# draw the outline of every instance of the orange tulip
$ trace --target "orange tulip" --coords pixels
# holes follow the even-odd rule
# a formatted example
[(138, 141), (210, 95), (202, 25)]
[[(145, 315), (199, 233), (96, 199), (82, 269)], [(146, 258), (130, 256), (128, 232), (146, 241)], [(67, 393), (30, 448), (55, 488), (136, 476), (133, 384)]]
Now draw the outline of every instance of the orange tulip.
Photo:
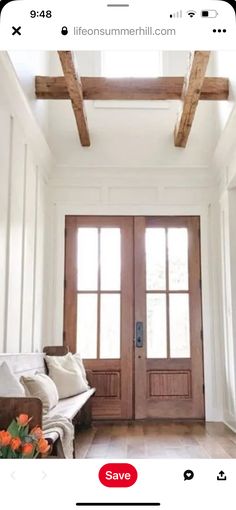
[(11, 434), (7, 431), (2, 430), (1, 432), (0, 430), (0, 447), (8, 446), (10, 443), (12, 438)]
[(19, 449), (21, 445), (21, 441), (19, 437), (16, 437), (11, 439), (10, 446), (13, 451), (15, 451)]
[(38, 443), (37, 448), (39, 452), (39, 453), (44, 454), (48, 453), (48, 452), (50, 448), (50, 444), (49, 446), (48, 441), (43, 438), (39, 439)]
[(16, 419), (16, 420), (18, 424), (19, 425), (23, 427), (27, 426), (29, 422), (30, 422), (32, 418), (28, 418), (30, 417), (26, 414), (20, 414)]
[(33, 444), (29, 443), (25, 443), (22, 447), (22, 452), (23, 456), (28, 456), (32, 455), (33, 451), (34, 451), (34, 447)]
[(33, 428), (30, 433), (31, 434), (37, 439), (41, 439), (43, 437), (43, 433), (41, 428), (38, 426), (37, 426)]

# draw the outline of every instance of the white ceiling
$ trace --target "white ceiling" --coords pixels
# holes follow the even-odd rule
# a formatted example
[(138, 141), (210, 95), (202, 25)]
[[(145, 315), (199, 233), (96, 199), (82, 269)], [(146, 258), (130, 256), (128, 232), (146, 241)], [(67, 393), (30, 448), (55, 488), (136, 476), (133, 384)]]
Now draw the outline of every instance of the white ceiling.
[[(208, 166), (214, 153), (221, 130), (221, 119), (226, 116), (221, 112), (227, 110), (227, 117), (232, 106), (225, 103), (219, 107), (219, 103), (206, 101), (200, 102), (186, 150), (174, 147), (173, 138), (173, 133), (179, 106), (179, 101), (170, 101), (163, 109), (163, 102), (158, 109), (155, 103), (155, 108), (117, 108), (101, 107), (97, 108), (93, 101), (86, 102), (86, 109), (91, 140), (91, 148), (81, 148), (74, 116), (70, 101), (38, 101), (33, 97), (34, 79), (34, 73), (44, 75), (46, 72), (52, 76), (63, 75), (57, 52), (50, 52), (44, 56), (44, 66), (42, 62), (42, 52), (37, 52), (31, 63), (26, 52), (14, 52), (11, 57), (18, 75), (31, 104), (32, 109), (44, 131), (58, 166), (87, 167), (132, 167), (141, 168), (162, 166), (175, 167)], [(184, 76), (188, 63), (188, 52), (163, 52), (163, 75), (168, 76)], [(78, 67), (81, 75), (86, 76), (99, 76), (101, 67), (101, 52), (77, 52)], [(222, 65), (216, 67), (216, 59), (213, 53), (207, 75), (221, 74)]]

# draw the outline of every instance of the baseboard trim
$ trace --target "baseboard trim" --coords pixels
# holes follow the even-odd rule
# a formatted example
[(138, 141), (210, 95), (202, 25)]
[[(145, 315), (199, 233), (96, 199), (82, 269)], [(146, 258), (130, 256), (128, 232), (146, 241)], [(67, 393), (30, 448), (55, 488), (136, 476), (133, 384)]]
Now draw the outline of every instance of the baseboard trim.
[(227, 420), (223, 420), (223, 423), (231, 430), (235, 433), (236, 433), (236, 426), (231, 425), (228, 421), (227, 423)]

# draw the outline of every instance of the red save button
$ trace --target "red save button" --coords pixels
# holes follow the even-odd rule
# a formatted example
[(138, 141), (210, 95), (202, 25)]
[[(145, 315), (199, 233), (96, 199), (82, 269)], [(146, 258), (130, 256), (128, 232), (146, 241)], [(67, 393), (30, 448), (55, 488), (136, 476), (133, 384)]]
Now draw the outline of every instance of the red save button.
[(108, 463), (101, 468), (99, 472), (99, 479), (102, 484), (107, 487), (121, 488), (131, 487), (137, 480), (138, 474), (136, 469), (133, 465), (126, 463)]

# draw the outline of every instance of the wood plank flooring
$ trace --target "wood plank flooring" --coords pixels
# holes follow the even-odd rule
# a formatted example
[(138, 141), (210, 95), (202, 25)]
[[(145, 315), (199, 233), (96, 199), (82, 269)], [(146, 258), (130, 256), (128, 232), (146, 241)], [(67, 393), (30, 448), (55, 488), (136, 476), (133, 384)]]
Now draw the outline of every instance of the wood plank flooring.
[(76, 458), (163, 458), (236, 458), (236, 435), (222, 423), (171, 423), (137, 422), (128, 424), (97, 424), (86, 430), (80, 430), (76, 436)]

